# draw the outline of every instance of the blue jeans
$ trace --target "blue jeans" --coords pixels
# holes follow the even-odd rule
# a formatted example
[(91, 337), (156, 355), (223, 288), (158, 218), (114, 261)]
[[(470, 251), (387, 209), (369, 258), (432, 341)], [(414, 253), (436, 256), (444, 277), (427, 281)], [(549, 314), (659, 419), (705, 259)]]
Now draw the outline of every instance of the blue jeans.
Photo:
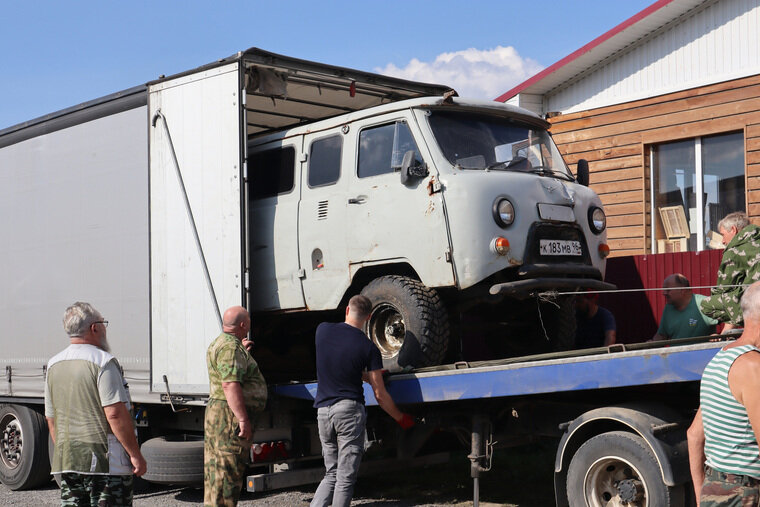
[(364, 450), (366, 417), (366, 411), (363, 403), (347, 399), (341, 400), (330, 406), (318, 408), (317, 417), (319, 433), (326, 471), (325, 476), (316, 491), (310, 507), (346, 507), (350, 505), (354, 487)]

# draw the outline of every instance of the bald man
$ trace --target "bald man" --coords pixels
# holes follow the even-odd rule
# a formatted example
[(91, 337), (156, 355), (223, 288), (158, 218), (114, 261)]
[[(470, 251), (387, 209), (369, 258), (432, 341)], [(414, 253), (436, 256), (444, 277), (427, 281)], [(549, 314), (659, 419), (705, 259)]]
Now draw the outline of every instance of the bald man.
[(209, 379), (209, 399), (205, 414), (204, 463), (204, 506), (236, 506), (239, 498), (253, 440), (253, 419), (265, 408), (267, 397), (267, 386), (256, 362), (250, 354), (253, 342), (247, 338), (251, 325), (249, 313), (243, 307), (235, 306), (226, 310), (223, 317), (223, 331), (209, 346), (206, 354)]
[(679, 273), (668, 275), (663, 283), (663, 294), (667, 304), (663, 310), (659, 328), (650, 341), (706, 336), (713, 334), (718, 321), (704, 315), (700, 310), (700, 304), (707, 297), (699, 294), (693, 294), (689, 280), (683, 275)]

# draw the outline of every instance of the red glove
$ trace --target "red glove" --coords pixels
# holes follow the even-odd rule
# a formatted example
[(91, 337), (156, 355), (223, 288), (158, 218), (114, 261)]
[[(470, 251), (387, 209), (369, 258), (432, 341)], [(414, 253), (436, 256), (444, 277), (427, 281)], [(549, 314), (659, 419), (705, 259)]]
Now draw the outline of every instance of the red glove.
[(397, 422), (401, 427), (403, 430), (407, 430), (413, 426), (415, 425), (415, 421), (413, 417), (406, 413), (403, 413), (402, 416)]

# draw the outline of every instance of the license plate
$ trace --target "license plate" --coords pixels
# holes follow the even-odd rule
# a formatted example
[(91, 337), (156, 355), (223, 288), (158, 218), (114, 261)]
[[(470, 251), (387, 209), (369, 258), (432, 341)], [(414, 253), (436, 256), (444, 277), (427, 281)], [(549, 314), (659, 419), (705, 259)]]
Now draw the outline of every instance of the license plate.
[(556, 240), (540, 239), (540, 254), (546, 256), (552, 256), (556, 255), (565, 256), (582, 256), (582, 250), (580, 241), (570, 240)]

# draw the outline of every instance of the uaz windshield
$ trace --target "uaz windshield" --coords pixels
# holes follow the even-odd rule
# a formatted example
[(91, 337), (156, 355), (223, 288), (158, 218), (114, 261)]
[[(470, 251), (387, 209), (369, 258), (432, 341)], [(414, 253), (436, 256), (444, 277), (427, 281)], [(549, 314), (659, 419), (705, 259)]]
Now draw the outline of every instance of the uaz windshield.
[(430, 111), (429, 122), (440, 149), (451, 164), (459, 169), (482, 170), (501, 170), (529, 172), (570, 179), (574, 179), (547, 131), (513, 122), (507, 118), (492, 115), (447, 111)]

